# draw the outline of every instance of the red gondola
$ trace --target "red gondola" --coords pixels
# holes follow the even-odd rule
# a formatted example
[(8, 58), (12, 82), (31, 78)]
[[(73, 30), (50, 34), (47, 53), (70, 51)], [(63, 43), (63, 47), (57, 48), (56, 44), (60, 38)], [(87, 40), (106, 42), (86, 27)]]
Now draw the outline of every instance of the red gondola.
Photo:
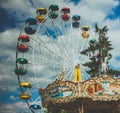
[(70, 16), (66, 14), (62, 14), (61, 17), (63, 21), (68, 21), (70, 18)]
[(30, 49), (28, 47), (22, 44), (18, 46), (17, 47), (17, 48), (19, 52), (23, 52), (23, 53), (28, 51)]
[(67, 14), (70, 13), (70, 8), (66, 7), (65, 7), (61, 9), (61, 13)]
[(25, 42), (29, 42), (30, 41), (29, 36), (22, 34), (21, 34), (18, 39), (20, 41)]

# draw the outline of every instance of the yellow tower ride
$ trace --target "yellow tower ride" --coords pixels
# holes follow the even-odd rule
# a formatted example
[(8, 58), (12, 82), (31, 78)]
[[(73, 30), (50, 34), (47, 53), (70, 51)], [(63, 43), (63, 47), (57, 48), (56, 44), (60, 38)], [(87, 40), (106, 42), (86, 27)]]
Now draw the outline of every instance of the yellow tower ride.
[(82, 77), (81, 73), (80, 66), (78, 63), (75, 67), (74, 77), (73, 82), (76, 82), (74, 83), (78, 82), (82, 82)]

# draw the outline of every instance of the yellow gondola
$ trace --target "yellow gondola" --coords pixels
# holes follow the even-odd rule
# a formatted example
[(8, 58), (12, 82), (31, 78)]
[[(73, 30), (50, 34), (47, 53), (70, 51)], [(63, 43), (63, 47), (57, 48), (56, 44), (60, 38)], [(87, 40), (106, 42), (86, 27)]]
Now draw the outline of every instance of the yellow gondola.
[(82, 34), (81, 34), (83, 38), (89, 38), (89, 32), (88, 34), (89, 28), (89, 26), (82, 26), (81, 31), (82, 29)]
[(89, 31), (89, 26), (82, 26), (82, 31)]
[(37, 9), (36, 12), (36, 13), (40, 15), (44, 15), (47, 14), (47, 9), (42, 7), (41, 7)]
[(44, 16), (42, 15), (38, 16), (36, 18), (40, 23), (44, 23), (46, 20)]
[(19, 99), (27, 100), (31, 98), (31, 95), (27, 93), (23, 92), (24, 93), (21, 93), (19, 97), (21, 98)]
[(31, 86), (33, 85), (28, 82), (21, 82), (20, 87), (29, 88), (33, 87)]
[(81, 33), (83, 34), (81, 34), (83, 38), (89, 38), (89, 33), (85, 31), (83, 32)]

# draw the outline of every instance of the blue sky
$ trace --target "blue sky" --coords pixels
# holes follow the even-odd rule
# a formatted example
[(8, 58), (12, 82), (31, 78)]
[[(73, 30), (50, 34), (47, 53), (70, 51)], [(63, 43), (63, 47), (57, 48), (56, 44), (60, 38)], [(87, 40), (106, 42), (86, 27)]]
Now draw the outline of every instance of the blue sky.
[[(4, 0), (0, 1), (0, 69), (1, 67), (0, 74), (0, 105), (1, 113), (19, 113), (20, 110), (25, 110), (26, 113), (28, 112), (25, 104), (24, 101), (20, 100), (18, 96), (19, 96), (18, 83), (17, 78), (14, 72), (15, 66), (15, 60), (17, 40), (20, 31), (25, 20), (29, 17), (35, 17), (35, 10), (39, 7), (43, 7), (47, 8), (49, 7), (51, 3), (53, 3), (57, 4), (61, 8), (65, 6), (70, 7), (71, 11), (71, 15), (75, 14), (79, 14), (82, 18), (81, 23), (82, 25), (86, 24), (93, 27), (91, 28), (92, 30), (95, 22), (99, 23), (99, 26), (102, 27), (107, 24), (109, 29), (108, 35), (114, 48), (111, 52), (113, 56), (112, 60), (109, 62), (113, 65), (110, 66), (116, 69), (119, 69), (120, 65), (120, 47), (119, 45), (120, 41), (119, 37), (120, 37), (120, 7), (120, 1), (116, 0), (109, 0), (109, 2), (104, 0), (97, 0), (94, 2), (91, 0), (50, 0), (52, 1), (38, 0), (40, 1), (31, 0), (25, 1), (27, 0), (8, 0), (2, 1)], [(78, 29), (77, 31), (72, 31), (74, 32), (68, 34), (68, 36), (73, 35), (79, 34), (79, 33)], [(46, 26), (50, 27), (48, 22)], [(42, 85), (40, 86), (42, 86), (44, 82), (40, 81)], [(59, 20), (57, 25), (61, 24), (60, 23)], [(69, 41), (71, 44), (70, 40)], [(47, 80), (46, 83), (47, 85)]]

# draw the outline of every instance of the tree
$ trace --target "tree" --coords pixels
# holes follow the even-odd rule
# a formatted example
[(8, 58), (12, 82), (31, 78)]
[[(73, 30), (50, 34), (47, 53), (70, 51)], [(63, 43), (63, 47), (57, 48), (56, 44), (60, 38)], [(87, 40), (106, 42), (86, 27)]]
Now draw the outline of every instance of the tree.
[(102, 74), (107, 74), (111, 76), (116, 76), (120, 75), (120, 71), (116, 70), (110, 69), (108, 65), (109, 63), (109, 61), (112, 57), (111, 53), (110, 55), (110, 50), (114, 49), (112, 47), (111, 41), (107, 40), (110, 38), (106, 36), (108, 30), (107, 26), (104, 26), (101, 30), (97, 25), (96, 23), (95, 25), (95, 31), (98, 35), (98, 39), (97, 40), (95, 39), (90, 40), (89, 43), (89, 47), (81, 52), (80, 53), (84, 55), (89, 56), (89, 60), (91, 60), (87, 62), (82, 65), (89, 68), (88, 72), (87, 70), (86, 72), (92, 77), (98, 76)]

